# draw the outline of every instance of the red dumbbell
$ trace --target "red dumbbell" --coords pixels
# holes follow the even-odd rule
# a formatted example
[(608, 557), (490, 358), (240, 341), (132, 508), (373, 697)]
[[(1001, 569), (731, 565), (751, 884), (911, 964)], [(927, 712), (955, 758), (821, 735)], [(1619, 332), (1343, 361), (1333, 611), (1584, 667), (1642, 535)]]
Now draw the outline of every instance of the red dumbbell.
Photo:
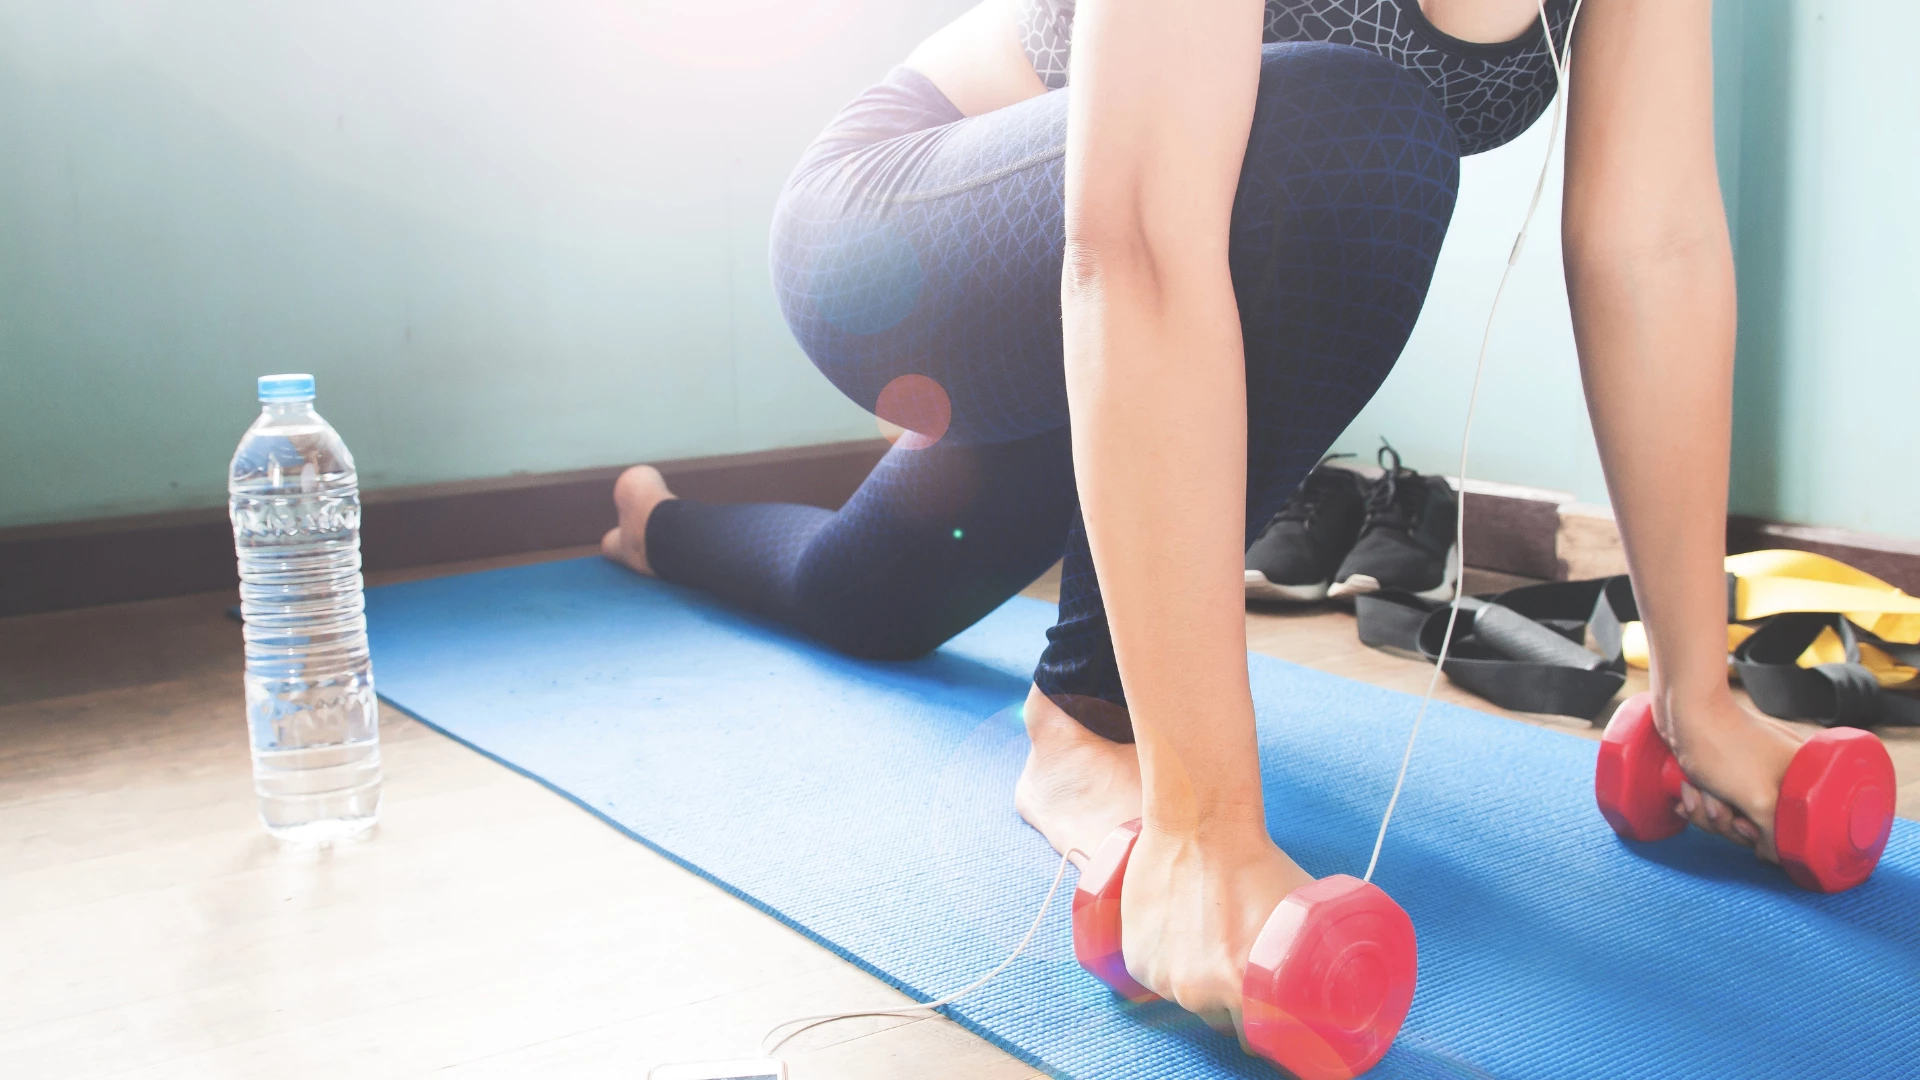
[[(1243, 982), (1245, 1039), (1252, 1050), (1302, 1080), (1348, 1080), (1372, 1067), (1386, 1052), (1408, 1014), (1416, 980), (1417, 950), (1411, 919), (1382, 889), (1347, 875), (1332, 875), (1292, 891), (1272, 912), (1251, 950)], [(1136, 819), (1108, 835), (1081, 876), (1073, 904), (1074, 946), (1080, 964), (1129, 1001), (1146, 1002), (1156, 997), (1129, 976), (1121, 953), (1121, 893), (1126, 865), (1141, 828)]]
[[(1871, 875), (1887, 843), (1895, 806), (1895, 772), (1886, 748), (1870, 732), (1836, 727), (1819, 732), (1796, 752), (1782, 783), (1776, 809), (1775, 846), (1782, 866), (1795, 883), (1814, 891), (1837, 892), (1858, 885)], [(1684, 831), (1688, 823), (1675, 812), (1684, 778), (1676, 759), (1654, 725), (1651, 694), (1641, 692), (1624, 702), (1605, 729), (1596, 770), (1595, 793), (1601, 812), (1617, 834), (1632, 840), (1657, 841)]]

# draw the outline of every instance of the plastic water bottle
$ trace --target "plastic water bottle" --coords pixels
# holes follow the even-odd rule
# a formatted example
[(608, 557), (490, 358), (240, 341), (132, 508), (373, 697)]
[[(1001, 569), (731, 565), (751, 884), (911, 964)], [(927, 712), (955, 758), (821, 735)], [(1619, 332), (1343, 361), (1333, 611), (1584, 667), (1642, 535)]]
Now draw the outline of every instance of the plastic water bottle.
[(325, 843), (360, 834), (375, 823), (380, 796), (378, 713), (366, 633), (359, 543), (360, 505), (354, 461), (334, 429), (314, 410), (314, 378), (304, 373), (260, 377), (261, 413), (239, 443), (229, 473), (230, 513), (238, 557), (246, 658), (246, 707), (260, 812), (269, 832), (288, 840)]

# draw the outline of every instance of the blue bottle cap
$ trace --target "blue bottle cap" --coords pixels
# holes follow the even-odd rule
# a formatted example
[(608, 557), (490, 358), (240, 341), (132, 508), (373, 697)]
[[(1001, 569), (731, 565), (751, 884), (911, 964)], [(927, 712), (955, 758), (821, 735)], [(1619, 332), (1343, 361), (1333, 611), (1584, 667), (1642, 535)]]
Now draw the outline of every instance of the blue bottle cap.
[(311, 374), (279, 374), (259, 377), (258, 382), (258, 400), (264, 403), (310, 401), (315, 399), (315, 380)]

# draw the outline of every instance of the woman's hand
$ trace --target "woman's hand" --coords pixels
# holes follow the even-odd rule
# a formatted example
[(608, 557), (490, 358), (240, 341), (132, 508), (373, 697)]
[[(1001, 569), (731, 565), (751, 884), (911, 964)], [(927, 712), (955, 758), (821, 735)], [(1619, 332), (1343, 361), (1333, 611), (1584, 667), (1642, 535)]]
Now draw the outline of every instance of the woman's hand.
[(1699, 828), (1753, 848), (1761, 859), (1778, 862), (1773, 838), (1776, 805), (1782, 778), (1805, 736), (1788, 725), (1742, 708), (1724, 684), (1706, 693), (1687, 698), (1671, 692), (1654, 694), (1655, 725), (1673, 750), (1689, 782), (1682, 786), (1682, 816)]
[(1128, 862), (1122, 896), (1122, 949), (1130, 975), (1142, 985), (1198, 1016), (1218, 1030), (1243, 1033), (1242, 981), (1250, 950), (1270, 914), (1287, 894), (1313, 880), (1272, 842), (1261, 823), (1202, 836), (1144, 827)]

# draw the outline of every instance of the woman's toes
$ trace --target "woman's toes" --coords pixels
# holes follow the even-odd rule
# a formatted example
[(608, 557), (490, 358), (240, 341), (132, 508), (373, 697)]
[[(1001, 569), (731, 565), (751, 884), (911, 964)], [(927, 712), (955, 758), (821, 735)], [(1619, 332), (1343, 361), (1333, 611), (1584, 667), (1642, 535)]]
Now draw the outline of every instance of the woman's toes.
[(644, 553), (634, 551), (626, 541), (626, 535), (621, 527), (614, 527), (604, 535), (601, 542), (601, 549), (603, 556), (628, 568), (640, 573), (651, 575), (651, 571), (644, 558)]

